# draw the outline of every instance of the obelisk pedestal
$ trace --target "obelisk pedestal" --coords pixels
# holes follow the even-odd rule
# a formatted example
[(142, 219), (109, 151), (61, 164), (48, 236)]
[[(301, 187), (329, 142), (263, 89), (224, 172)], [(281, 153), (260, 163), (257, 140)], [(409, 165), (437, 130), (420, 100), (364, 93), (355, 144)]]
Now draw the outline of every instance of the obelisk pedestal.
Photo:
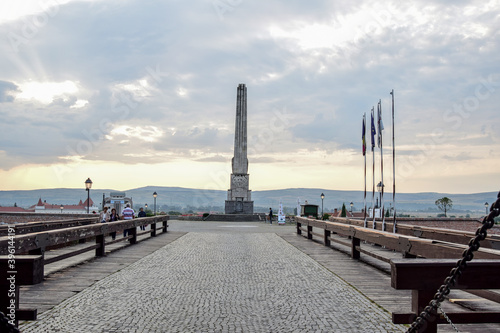
[(232, 159), (232, 170), (230, 187), (225, 205), (225, 214), (253, 214), (253, 201), (251, 201), (251, 192), (249, 188), (248, 160), (247, 157), (247, 90), (245, 84), (239, 84), (237, 91), (235, 133), (234, 156)]

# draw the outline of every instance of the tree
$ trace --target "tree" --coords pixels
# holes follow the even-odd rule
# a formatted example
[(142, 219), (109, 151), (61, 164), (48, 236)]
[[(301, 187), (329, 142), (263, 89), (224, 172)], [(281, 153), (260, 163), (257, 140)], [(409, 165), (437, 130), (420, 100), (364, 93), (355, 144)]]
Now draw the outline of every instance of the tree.
[(435, 201), (435, 205), (442, 211), (444, 211), (445, 218), (446, 217), (448, 216), (446, 214), (448, 210), (452, 209), (453, 205), (453, 201), (450, 199), (446, 197), (444, 197)]
[(345, 204), (344, 202), (342, 208), (341, 213), (341, 217), (345, 217), (347, 216)]

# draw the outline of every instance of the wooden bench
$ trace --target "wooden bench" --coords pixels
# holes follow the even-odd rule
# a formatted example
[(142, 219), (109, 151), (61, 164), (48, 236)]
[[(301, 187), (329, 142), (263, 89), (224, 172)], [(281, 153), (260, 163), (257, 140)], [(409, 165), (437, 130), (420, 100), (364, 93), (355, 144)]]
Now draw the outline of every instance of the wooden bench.
[[(396, 289), (412, 290), (412, 296), (411, 313), (394, 312), (391, 316), (394, 324), (411, 324), (419, 313), (420, 314), (433, 298), (440, 286), (444, 284), (444, 280), (449, 274), (452, 268), (456, 267), (457, 260), (449, 259), (400, 259), (391, 261), (391, 286)], [(452, 289), (500, 289), (500, 260), (483, 260), (475, 259), (468, 263), (466, 268)], [(500, 312), (490, 311), (471, 311), (467, 312), (445, 312), (451, 321), (458, 324), (473, 323), (500, 323)], [(437, 332), (437, 324), (444, 324), (448, 322), (442, 315), (428, 322), (425, 328), (420, 332)]]
[(37, 316), (37, 309), (19, 309), (19, 287), (22, 285), (34, 285), (42, 282), (44, 277), (43, 255), (22, 255), (9, 258), (7, 255), (0, 255), (0, 292), (2, 296), (0, 298), (0, 309), (9, 319), (17, 327), (19, 320), (36, 320)]

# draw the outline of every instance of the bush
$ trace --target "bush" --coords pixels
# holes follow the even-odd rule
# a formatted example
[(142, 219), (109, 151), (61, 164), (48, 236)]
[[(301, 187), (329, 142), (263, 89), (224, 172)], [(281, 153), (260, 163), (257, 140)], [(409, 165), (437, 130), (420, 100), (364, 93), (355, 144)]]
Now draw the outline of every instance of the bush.
[(205, 218), (209, 216), (211, 214), (207, 213), (203, 213), (203, 218)]
[(323, 218), (323, 220), (329, 220), (330, 214), (326, 213), (324, 213)]

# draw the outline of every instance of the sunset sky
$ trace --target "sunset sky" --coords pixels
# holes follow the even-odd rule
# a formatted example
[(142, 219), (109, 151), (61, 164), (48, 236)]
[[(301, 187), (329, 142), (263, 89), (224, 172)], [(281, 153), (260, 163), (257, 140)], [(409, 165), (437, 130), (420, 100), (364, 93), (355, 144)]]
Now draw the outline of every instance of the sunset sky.
[[(363, 190), (363, 157), (361, 151), (361, 128), (363, 113), (368, 113), (381, 99), (384, 125), (384, 183), (392, 188), (391, 106), (390, 91), (395, 90), (396, 181), (398, 192), (470, 193), (500, 190), (500, 1), (303, 1), (195, 0), (191, 1), (87, 0), (20, 0), (0, 3), (0, 190), (52, 188), (84, 188), (84, 181), (90, 176), (96, 188), (124, 190), (151, 185), (228, 190), (233, 156), (236, 90), (239, 83), (248, 85), (248, 132), (250, 189), (257, 190), (309, 187), (337, 190)], [(380, 179), (380, 149), (376, 149), (377, 183)], [(372, 154), (367, 155), (369, 185), (371, 181)]]

